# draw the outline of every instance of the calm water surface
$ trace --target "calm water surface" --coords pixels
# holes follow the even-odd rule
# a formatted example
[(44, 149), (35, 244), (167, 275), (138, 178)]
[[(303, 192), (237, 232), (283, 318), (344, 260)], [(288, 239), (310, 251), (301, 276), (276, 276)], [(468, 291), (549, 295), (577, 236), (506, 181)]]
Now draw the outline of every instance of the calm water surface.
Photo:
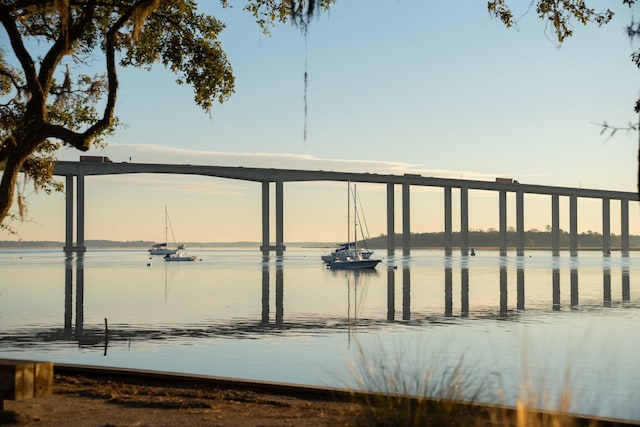
[[(512, 404), (519, 398), (539, 407), (558, 409), (562, 391), (570, 390), (573, 412), (640, 420), (640, 254), (602, 256), (599, 252), (581, 252), (576, 258), (539, 251), (501, 257), (495, 251), (480, 251), (476, 257), (446, 256), (439, 250), (413, 250), (410, 256), (389, 256), (381, 249), (375, 254), (384, 261), (374, 271), (365, 273), (327, 270), (320, 260), (321, 249), (292, 247), (280, 258), (264, 259), (256, 249), (191, 248), (200, 260), (190, 263), (165, 263), (160, 257), (150, 258), (145, 250), (90, 250), (81, 258), (66, 259), (60, 250), (0, 250), (0, 357), (16, 357), (93, 365), (138, 368), (263, 380), (344, 387), (361, 387), (357, 373), (366, 365), (379, 372), (381, 367), (407, 378), (423, 377), (426, 372), (441, 378), (452, 367), (462, 368), (466, 379), (482, 385), (484, 400)], [(105, 321), (110, 337), (105, 343)], [(388, 381), (383, 380), (375, 387), (384, 388)]]

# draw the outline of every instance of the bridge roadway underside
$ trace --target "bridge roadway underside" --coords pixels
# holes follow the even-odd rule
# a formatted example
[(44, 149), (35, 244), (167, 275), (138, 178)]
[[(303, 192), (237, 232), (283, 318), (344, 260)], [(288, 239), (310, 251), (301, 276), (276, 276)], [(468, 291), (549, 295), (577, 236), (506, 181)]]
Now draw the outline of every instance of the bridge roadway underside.
[[(523, 255), (525, 250), (524, 225), (524, 194), (548, 195), (551, 199), (551, 218), (552, 250), (554, 255), (558, 255), (560, 250), (560, 197), (569, 197), (570, 242), (569, 250), (574, 256), (578, 249), (578, 198), (594, 198), (602, 200), (602, 250), (606, 253), (611, 249), (610, 216), (610, 205), (612, 200), (620, 201), (621, 223), (621, 252), (628, 255), (629, 247), (629, 201), (638, 201), (638, 194), (627, 192), (483, 181), (436, 178), (410, 174), (397, 175), (280, 169), (208, 166), (120, 163), (56, 162), (53, 174), (65, 176), (66, 215), (64, 252), (86, 252), (84, 232), (84, 180), (84, 176), (142, 173), (188, 174), (249, 181), (260, 183), (262, 187), (262, 233), (260, 250), (265, 254), (272, 252), (282, 254), (286, 249), (284, 237), (284, 182), (322, 181), (379, 183), (386, 185), (387, 211), (387, 252), (392, 255), (395, 250), (395, 219), (394, 202), (396, 185), (400, 185), (402, 190), (402, 244), (403, 254), (409, 254), (411, 245), (411, 227), (410, 208), (411, 186), (441, 187), (444, 193), (444, 251), (449, 256), (453, 251), (452, 200), (452, 189), (458, 189), (460, 196), (460, 250), (463, 255), (469, 255), (469, 190), (489, 190), (499, 192), (499, 248), (501, 256), (507, 253), (507, 192), (515, 193), (516, 205), (516, 250), (518, 255)], [(270, 244), (270, 183), (275, 183), (275, 245)], [(74, 202), (74, 176), (76, 184), (76, 240), (73, 244)]]

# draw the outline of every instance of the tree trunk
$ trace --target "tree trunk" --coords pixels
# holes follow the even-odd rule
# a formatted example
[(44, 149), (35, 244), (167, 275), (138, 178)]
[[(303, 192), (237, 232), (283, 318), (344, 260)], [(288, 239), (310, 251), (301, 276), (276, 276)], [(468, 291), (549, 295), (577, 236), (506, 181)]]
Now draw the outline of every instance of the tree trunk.
[(8, 215), (13, 202), (18, 176), (26, 158), (22, 156), (9, 155), (0, 182), (0, 224), (3, 224)]

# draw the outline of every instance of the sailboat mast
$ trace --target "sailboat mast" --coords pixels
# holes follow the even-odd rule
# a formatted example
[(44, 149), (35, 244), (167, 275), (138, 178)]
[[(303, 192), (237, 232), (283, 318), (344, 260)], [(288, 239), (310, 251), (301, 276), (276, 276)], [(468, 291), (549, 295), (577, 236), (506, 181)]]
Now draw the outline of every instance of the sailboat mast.
[(169, 243), (168, 242), (167, 238), (168, 236), (168, 218), (167, 207), (165, 204), (165, 244)]
[(350, 189), (350, 181), (348, 181), (348, 185), (347, 190), (348, 188), (347, 197), (348, 201), (347, 208), (347, 221), (348, 225), (347, 230), (347, 250), (351, 249), (350, 248), (350, 241), (349, 243), (350, 237), (350, 202), (351, 198)]
[(357, 221), (358, 221), (357, 210), (356, 189), (356, 185), (355, 183), (353, 188), (354, 208), (354, 249), (357, 249), (357, 230), (358, 226)]

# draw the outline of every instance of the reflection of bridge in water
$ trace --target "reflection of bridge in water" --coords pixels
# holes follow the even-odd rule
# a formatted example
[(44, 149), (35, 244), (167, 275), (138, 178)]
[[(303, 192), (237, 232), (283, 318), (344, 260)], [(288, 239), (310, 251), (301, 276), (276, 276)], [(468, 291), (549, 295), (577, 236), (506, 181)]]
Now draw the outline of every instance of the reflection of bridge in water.
[[(504, 261), (499, 265), (498, 298), (495, 305), (473, 307), (469, 295), (472, 269), (467, 266), (468, 258), (462, 257), (459, 266), (452, 266), (451, 259), (447, 258), (444, 263), (444, 299), (441, 305), (442, 311), (435, 313), (426, 313), (418, 307), (412, 307), (411, 296), (412, 285), (411, 270), (407, 262), (399, 268), (390, 267), (385, 271), (357, 272), (341, 272), (345, 279), (345, 297), (349, 298), (348, 312), (337, 316), (299, 315), (288, 319), (286, 315), (285, 280), (285, 261), (279, 257), (265, 257), (261, 267), (261, 316), (255, 319), (220, 319), (214, 323), (193, 324), (187, 327), (179, 325), (159, 328), (143, 325), (108, 327), (108, 341), (149, 340), (161, 340), (181, 338), (248, 338), (268, 335), (320, 333), (334, 333), (338, 330), (344, 331), (350, 335), (353, 330), (381, 330), (394, 323), (402, 323), (418, 327), (438, 323), (445, 323), (468, 317), (492, 319), (519, 320), (518, 314), (526, 310), (525, 269), (522, 262), (510, 267)], [(6, 330), (2, 342), (28, 346), (35, 341), (73, 341), (82, 346), (104, 346), (106, 351), (106, 330), (99, 327), (84, 328), (84, 304), (85, 288), (83, 255), (79, 253), (77, 257), (67, 257), (65, 265), (64, 327), (60, 329), (21, 330), (14, 333)], [(370, 317), (359, 317), (357, 292), (362, 292), (362, 282), (370, 277), (386, 275), (387, 296), (386, 313), (377, 318)], [(549, 310), (561, 311), (561, 271), (568, 272), (569, 288), (568, 308), (580, 311), (578, 268), (571, 266), (560, 266), (555, 264), (549, 267), (552, 285), (549, 289), (551, 293)], [(602, 307), (611, 307), (614, 300), (624, 303), (630, 303), (630, 277), (628, 264), (624, 263), (620, 266), (621, 272), (621, 297), (612, 297), (612, 276), (609, 264), (602, 264)], [(509, 272), (515, 270), (516, 307), (508, 307)], [(401, 302), (396, 301), (396, 289), (401, 285)], [(275, 312), (270, 306), (271, 296), (275, 296)], [(459, 294), (454, 291), (454, 283), (459, 284)], [(459, 306), (453, 303), (458, 299), (455, 294), (459, 295)]]
[[(474, 307), (470, 295), (473, 268), (468, 267), (469, 258), (461, 257), (455, 267), (448, 257), (443, 264), (443, 299), (438, 306), (442, 310), (426, 312), (422, 307), (412, 307), (412, 285), (411, 269), (407, 263), (380, 271), (360, 272), (331, 272), (344, 279), (345, 293), (348, 303), (346, 312), (339, 315), (297, 314), (287, 318), (286, 305), (286, 261), (279, 257), (265, 257), (260, 267), (262, 280), (260, 293), (262, 311), (256, 318), (207, 320), (197, 324), (156, 327), (152, 325), (109, 325), (107, 341), (156, 341), (181, 338), (254, 338), (260, 336), (291, 334), (326, 334), (344, 331), (351, 337), (352, 331), (381, 330), (398, 323), (419, 327), (440, 323), (449, 323), (461, 318), (519, 320), (519, 315), (527, 309), (527, 298), (524, 263), (507, 264), (506, 257), (502, 257), (496, 279), (496, 304), (484, 304)], [(5, 330), (1, 339), (4, 344), (29, 347), (38, 342), (68, 341), (83, 346), (100, 346), (107, 350), (106, 318), (104, 329), (100, 324), (85, 328), (84, 315), (85, 284), (83, 254), (65, 259), (64, 312), (64, 327), (21, 328), (15, 331)], [(580, 311), (579, 272), (573, 265), (561, 265), (554, 263), (549, 268), (550, 298), (545, 298), (549, 303), (546, 309), (536, 302), (533, 312), (540, 310), (557, 311), (568, 308), (572, 311)], [(612, 277), (612, 270), (606, 262), (602, 267), (602, 298), (599, 307), (611, 307), (615, 301), (627, 305), (631, 300), (629, 265), (624, 262), (614, 269), (621, 277)], [(386, 276), (386, 310), (380, 305), (380, 317), (371, 314), (363, 318), (358, 308), (367, 285), (361, 285), (373, 277)], [(561, 279), (569, 282), (562, 287), (570, 292), (561, 303)], [(612, 295), (612, 284), (621, 283), (621, 296)], [(508, 299), (509, 290), (515, 287), (516, 299)], [(587, 306), (593, 309), (593, 292)], [(421, 282), (418, 287), (427, 285)]]

